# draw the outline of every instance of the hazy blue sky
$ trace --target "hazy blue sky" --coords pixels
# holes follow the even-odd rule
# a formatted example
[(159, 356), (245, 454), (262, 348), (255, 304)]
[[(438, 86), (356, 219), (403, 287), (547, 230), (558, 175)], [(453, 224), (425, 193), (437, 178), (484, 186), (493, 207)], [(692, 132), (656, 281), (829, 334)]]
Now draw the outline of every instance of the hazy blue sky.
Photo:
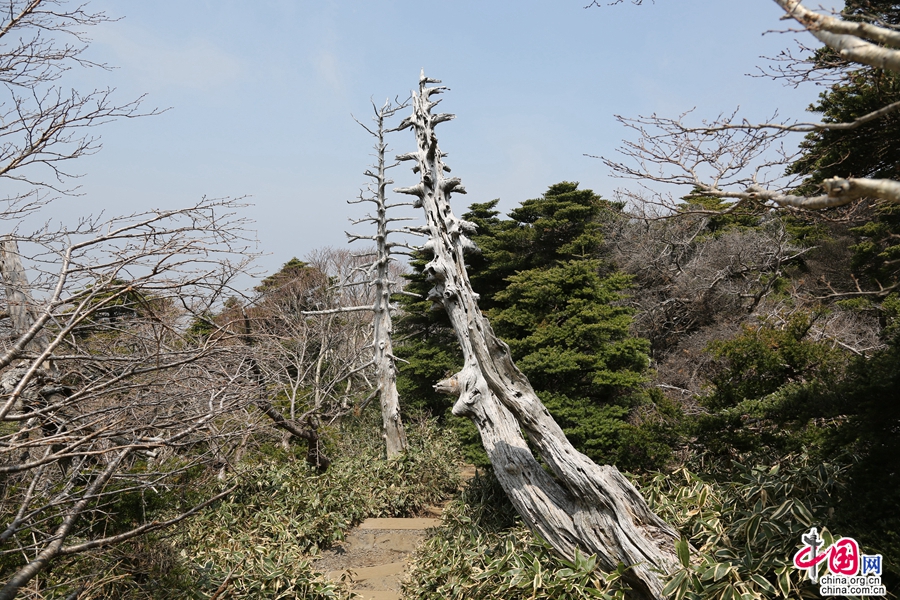
[[(795, 90), (772, 81), (744, 76), (762, 63), (760, 55), (773, 55), (792, 43), (794, 34), (761, 34), (784, 26), (779, 8), (769, 0), (663, 0), (642, 6), (627, 4), (584, 10), (586, 0), (497, 2), (325, 1), (262, 0), (251, 3), (228, 0), (91, 1), (90, 6), (124, 19), (92, 29), (91, 57), (119, 67), (114, 71), (73, 74), (68, 83), (74, 86), (115, 87), (122, 102), (147, 93), (146, 107), (172, 108), (160, 116), (118, 122), (102, 127), (103, 151), (78, 163), (83, 196), (65, 200), (61, 216), (100, 211), (118, 213), (145, 208), (183, 206), (205, 196), (249, 196), (267, 271), (323, 245), (343, 245), (348, 216), (361, 210), (345, 204), (366, 181), (361, 173), (370, 161), (371, 141), (351, 117), (370, 118), (369, 98), (405, 97), (416, 84), (420, 68), (450, 87), (441, 109), (458, 117), (438, 130), (448, 163), (470, 192), (455, 199), (458, 213), (472, 202), (501, 198), (501, 207), (507, 210), (562, 180), (574, 180), (608, 197), (623, 183), (610, 178), (603, 164), (582, 154), (612, 155), (625, 133), (613, 115), (674, 114), (695, 107), (708, 117), (741, 105), (750, 117), (764, 118), (777, 107), (783, 115), (800, 115), (819, 91), (815, 88)], [(395, 134), (391, 146), (401, 153), (414, 148), (411, 133)], [(412, 182), (406, 166), (396, 169), (398, 185)]]

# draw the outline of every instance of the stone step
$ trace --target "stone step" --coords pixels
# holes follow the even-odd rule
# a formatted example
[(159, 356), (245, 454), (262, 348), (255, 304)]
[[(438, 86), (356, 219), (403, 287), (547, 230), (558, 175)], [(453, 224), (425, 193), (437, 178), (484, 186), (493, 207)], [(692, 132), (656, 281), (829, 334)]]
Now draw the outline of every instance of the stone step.
[(342, 570), (329, 572), (325, 575), (333, 581), (340, 581), (342, 575), (347, 575), (351, 582), (351, 589), (356, 593), (368, 593), (372, 591), (389, 591), (398, 590), (400, 579), (407, 566), (406, 561), (401, 561), (366, 567), (352, 567)]
[[(401, 600), (400, 583), (408, 564), (407, 560), (396, 560), (408, 558), (424, 538), (426, 529), (440, 527), (440, 518), (371, 518), (364, 521), (342, 542), (326, 553), (326, 557), (319, 562), (324, 568), (329, 562), (332, 567), (348, 565), (344, 569), (327, 571), (326, 576), (333, 581), (340, 581), (344, 575), (353, 592), (364, 600)], [(439, 517), (444, 506), (434, 506), (426, 508), (426, 514)], [(461, 472), (464, 481), (475, 475), (474, 467), (469, 466)], [(394, 558), (394, 561), (370, 566), (351, 566), (355, 564), (370, 565), (374, 561)]]
[(402, 573), (406, 565), (405, 561), (389, 563), (367, 567), (350, 567), (346, 569), (328, 572), (327, 577), (334, 581), (339, 581), (344, 573), (348, 573), (354, 583), (362, 583), (373, 579), (392, 576)]
[(350, 534), (341, 545), (344, 552), (351, 554), (367, 550), (387, 550), (406, 554), (413, 553), (425, 534), (417, 530), (390, 530), (368, 529), (366, 530), (357, 530)]
[(436, 518), (368, 518), (359, 525), (359, 529), (364, 530), (378, 529), (397, 530), (422, 530), (440, 526), (440, 520)]
[(354, 593), (364, 600), (401, 600), (401, 596), (399, 592), (388, 590), (354, 590)]

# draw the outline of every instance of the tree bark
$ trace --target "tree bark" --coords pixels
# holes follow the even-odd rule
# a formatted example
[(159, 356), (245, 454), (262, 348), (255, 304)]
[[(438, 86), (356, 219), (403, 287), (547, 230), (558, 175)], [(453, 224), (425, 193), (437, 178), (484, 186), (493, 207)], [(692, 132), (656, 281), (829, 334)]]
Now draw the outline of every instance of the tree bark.
[[(540, 401), (524, 374), (515, 366), (507, 345), (495, 336), (486, 318), (481, 314), (464, 265), (463, 251), (475, 247), (465, 234), (475, 227), (453, 215), (448, 199), (451, 192), (465, 193), (458, 178), (444, 179), (445, 169), (433, 127), (454, 117), (430, 112), (437, 103), (430, 98), (447, 88), (427, 86), (438, 82), (421, 74), (418, 94), (413, 93), (413, 114), (402, 122), (400, 128), (414, 128), (418, 151), (399, 156), (397, 160), (414, 160), (421, 180), (417, 185), (394, 190), (418, 197), (416, 204), (425, 210), (430, 239), (425, 246), (435, 254), (424, 271), (435, 284), (429, 297), (444, 304), (464, 354), (464, 366), (458, 373), (436, 385), (437, 390), (459, 394), (453, 413), (470, 418), (477, 427), (499, 482), (524, 521), (565, 557), (572, 559), (576, 549), (598, 556), (600, 568), (609, 571), (622, 564), (629, 568), (625, 576), (639, 597), (661, 599), (662, 583), (661, 574), (672, 572), (677, 562), (674, 546), (677, 532), (652, 512), (632, 484), (614, 466), (599, 466), (575, 449)], [(553, 473), (548, 473), (533, 456), (532, 446)]]
[(376, 283), (376, 300), (374, 316), (375, 354), (374, 360), (376, 369), (386, 447), (387, 458), (394, 458), (404, 453), (407, 448), (407, 440), (400, 413), (399, 397), (396, 385), (396, 375), (391, 338), (392, 323), (388, 305), (390, 292), (381, 282), (387, 275), (386, 263), (383, 269), (385, 273), (379, 273)]
[[(882, 27), (867, 23), (860, 23), (845, 21), (832, 16), (816, 13), (808, 9), (798, 0), (774, 0), (777, 4), (783, 8), (791, 18), (795, 19), (820, 41), (839, 53), (843, 59), (895, 72), (900, 72), (900, 51), (895, 49), (900, 47), (900, 33), (888, 27)], [(886, 47), (877, 45), (883, 43)], [(874, 43), (863, 38), (871, 39)]]
[(27, 583), (48, 566), (49, 562), (59, 554), (67, 535), (71, 532), (77, 519), (115, 472), (121, 463), (132, 450), (126, 449), (121, 451), (91, 483), (80, 500), (75, 504), (65, 516), (53, 535), (52, 540), (36, 557), (14, 574), (0, 590), (0, 600), (10, 600), (16, 596), (20, 588)]
[(375, 297), (373, 321), (374, 333), (374, 360), (379, 391), (387, 458), (391, 459), (404, 453), (407, 448), (407, 440), (400, 414), (399, 398), (396, 383), (396, 369), (392, 346), (392, 321), (390, 313), (390, 297), (391, 293), (389, 281), (390, 247), (387, 241), (388, 231), (387, 204), (385, 192), (386, 185), (391, 182), (386, 177), (385, 152), (386, 148), (384, 123), (386, 117), (397, 111), (386, 105), (380, 111), (376, 111), (377, 131), (377, 173), (366, 173), (374, 178), (377, 187), (374, 200), (377, 208), (376, 218), (377, 228), (375, 239), (376, 243), (375, 276), (374, 283)]
[(28, 287), (28, 279), (21, 261), (17, 241), (10, 237), (6, 237), (0, 243), (0, 276), (4, 282), (8, 307), (8, 312), (14, 334), (19, 339), (12, 352), (17, 353), (26, 350), (40, 354), (47, 348), (48, 342), (43, 328), (46, 318), (41, 319), (35, 315), (33, 304)]
[(387, 145), (385, 141), (385, 121), (407, 105), (393, 106), (388, 100), (380, 109), (373, 104), (377, 126), (374, 130), (357, 121), (369, 133), (376, 138), (375, 150), (376, 162), (374, 169), (367, 169), (364, 174), (374, 181), (367, 187), (371, 195), (361, 193), (359, 199), (348, 203), (370, 202), (376, 205), (376, 213), (354, 222), (358, 224), (363, 222), (374, 223), (377, 229), (374, 236), (361, 236), (348, 233), (351, 242), (362, 239), (375, 241), (375, 257), (368, 271), (374, 291), (374, 301), (372, 307), (350, 307), (337, 309), (338, 313), (355, 310), (373, 310), (373, 363), (376, 373), (376, 387), (381, 407), (383, 432), (388, 460), (404, 454), (407, 448), (407, 438), (401, 417), (396, 380), (397, 371), (392, 346), (392, 325), (390, 301), (391, 291), (390, 268), (392, 247), (398, 245), (387, 242), (388, 234), (404, 231), (389, 229), (388, 224), (399, 219), (388, 219), (387, 210), (398, 205), (388, 205), (385, 190), (393, 181), (387, 178), (386, 171), (397, 164), (387, 165), (385, 159)]

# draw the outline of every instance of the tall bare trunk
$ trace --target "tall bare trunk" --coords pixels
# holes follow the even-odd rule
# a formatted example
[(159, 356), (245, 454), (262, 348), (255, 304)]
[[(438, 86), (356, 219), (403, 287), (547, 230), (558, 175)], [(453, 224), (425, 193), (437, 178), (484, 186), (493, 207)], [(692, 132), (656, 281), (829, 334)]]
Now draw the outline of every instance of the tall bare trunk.
[(391, 248), (387, 241), (388, 231), (387, 205), (385, 191), (388, 181), (386, 177), (384, 127), (386, 113), (385, 107), (377, 115), (378, 128), (377, 133), (377, 158), (378, 162), (376, 175), (377, 188), (375, 199), (377, 208), (376, 263), (374, 286), (375, 292), (374, 317), (374, 359), (377, 373), (387, 457), (392, 458), (404, 453), (407, 448), (407, 440), (400, 414), (399, 399), (396, 383), (396, 370), (391, 339), (392, 323), (390, 312), (390, 296), (389, 269)]
[(396, 384), (396, 368), (391, 339), (392, 327), (390, 302), (391, 290), (390, 267), (393, 246), (406, 245), (387, 242), (389, 233), (403, 233), (403, 230), (389, 230), (389, 224), (400, 219), (388, 218), (387, 211), (399, 204), (387, 204), (386, 185), (394, 183), (386, 176), (386, 171), (397, 164), (387, 165), (385, 159), (387, 145), (385, 139), (385, 121), (406, 105), (393, 106), (388, 100), (380, 109), (373, 105), (377, 127), (372, 129), (360, 123), (375, 139), (376, 163), (374, 169), (365, 170), (365, 175), (373, 179), (368, 188), (369, 194), (363, 193), (358, 200), (350, 203), (370, 202), (376, 205), (375, 215), (368, 215), (355, 223), (375, 223), (376, 233), (371, 236), (349, 235), (351, 241), (362, 239), (375, 241), (375, 255), (369, 271), (372, 277), (370, 284), (374, 287), (373, 321), (374, 335), (373, 344), (374, 352), (373, 361), (377, 376), (377, 389), (380, 401), (387, 458), (394, 458), (407, 450), (407, 440), (400, 413), (399, 400)]
[[(515, 366), (507, 345), (496, 337), (479, 308), (464, 265), (463, 251), (475, 247), (465, 234), (474, 230), (474, 226), (454, 216), (448, 201), (451, 192), (465, 193), (458, 178), (444, 179), (445, 167), (433, 127), (454, 117), (448, 114), (433, 115), (430, 110), (438, 103), (430, 98), (447, 88), (427, 86), (438, 82), (421, 74), (418, 94), (413, 93), (413, 114), (402, 122), (400, 128), (414, 128), (418, 150), (396, 158), (415, 161), (420, 178), (418, 185), (394, 190), (418, 197), (416, 204), (425, 209), (430, 239), (426, 246), (435, 255), (424, 270), (435, 285), (429, 297), (444, 304), (464, 354), (463, 370), (436, 385), (437, 390), (459, 394), (453, 414), (469, 417), (476, 425), (499, 482), (525, 521), (561, 554), (572, 559), (576, 548), (598, 556), (601, 568), (612, 571), (621, 563), (629, 567), (626, 577), (640, 596), (661, 598), (662, 584), (660, 574), (670, 572), (676, 564), (674, 529), (652, 512), (632, 484), (614, 466), (599, 466), (575, 449), (540, 401), (524, 374)], [(534, 457), (523, 432), (553, 473), (547, 473)]]

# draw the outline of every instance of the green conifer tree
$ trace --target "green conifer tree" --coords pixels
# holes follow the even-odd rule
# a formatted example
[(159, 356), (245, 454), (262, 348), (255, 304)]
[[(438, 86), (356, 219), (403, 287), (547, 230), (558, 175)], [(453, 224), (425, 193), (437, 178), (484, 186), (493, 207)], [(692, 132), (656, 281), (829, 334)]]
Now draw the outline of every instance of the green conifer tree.
[[(474, 289), (480, 295), (479, 307), (487, 313), (497, 334), (509, 344), (515, 360), (573, 444), (597, 462), (618, 464), (627, 468), (658, 466), (670, 453), (669, 444), (628, 423), (636, 406), (662, 398), (647, 393), (642, 386), (648, 361), (648, 343), (629, 334), (632, 311), (626, 303), (630, 279), (604, 259), (602, 220), (616, 217), (620, 207), (569, 181), (551, 186), (542, 197), (525, 201), (504, 219), (498, 218), (497, 201), (475, 204), (462, 218), (479, 226), (473, 238), (482, 253), (468, 257), (467, 270)], [(435, 381), (460, 367), (444, 315), (426, 310), (430, 302), (408, 302), (401, 326), (410, 338), (403, 350), (403, 357), (411, 363), (402, 369), (403, 390), (407, 398), (418, 398), (420, 406), (449, 408), (449, 400), (436, 396), (429, 388)], [(429, 286), (417, 269), (407, 289), (422, 294)], [(428, 261), (413, 262), (414, 269)]]

